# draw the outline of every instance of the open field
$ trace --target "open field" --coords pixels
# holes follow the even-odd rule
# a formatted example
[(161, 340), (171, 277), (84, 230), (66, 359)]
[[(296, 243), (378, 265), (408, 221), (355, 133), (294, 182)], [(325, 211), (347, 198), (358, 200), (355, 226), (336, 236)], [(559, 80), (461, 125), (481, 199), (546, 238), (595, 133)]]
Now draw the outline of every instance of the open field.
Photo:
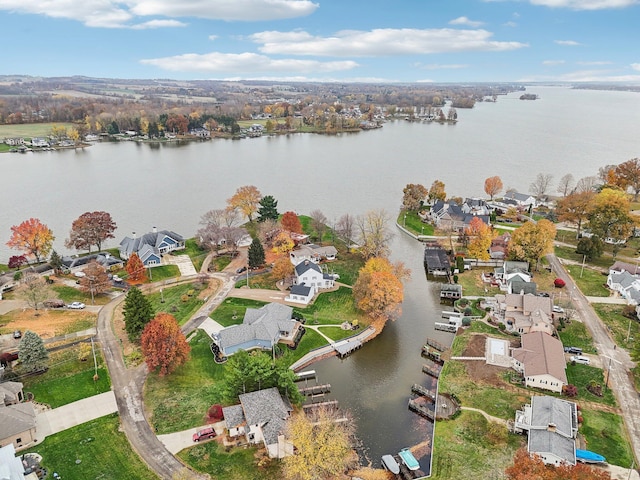
[(97, 314), (81, 310), (75, 310), (61, 309), (57, 310), (49, 309), (35, 311), (29, 308), (25, 310), (14, 310), (6, 314), (0, 316), (0, 334), (6, 334), (18, 330), (24, 331), (30, 330), (38, 334), (44, 339), (67, 334), (87, 329), (96, 326)]
[(63, 127), (68, 128), (73, 126), (73, 124), (61, 122), (62, 123), (44, 123), (22, 124), (18, 124), (0, 125), (0, 139), (15, 137), (20, 137), (27, 138), (45, 136), (49, 135), (53, 126)]

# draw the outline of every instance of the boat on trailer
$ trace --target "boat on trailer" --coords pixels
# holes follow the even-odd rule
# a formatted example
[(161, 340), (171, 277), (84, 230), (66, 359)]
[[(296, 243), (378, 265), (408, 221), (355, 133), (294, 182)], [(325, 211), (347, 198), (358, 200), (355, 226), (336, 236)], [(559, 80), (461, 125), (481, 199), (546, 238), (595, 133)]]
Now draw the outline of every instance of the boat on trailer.
[(382, 456), (382, 464), (385, 469), (394, 474), (398, 474), (400, 473), (400, 469), (399, 465), (395, 459), (392, 455), (387, 454)]
[(583, 463), (592, 463), (597, 464), (602, 463), (606, 463), (605, 457), (592, 451), (576, 449), (576, 460)]
[(419, 469), (420, 465), (419, 463), (408, 448), (404, 448), (398, 453), (402, 461), (406, 466), (410, 470), (414, 471)]

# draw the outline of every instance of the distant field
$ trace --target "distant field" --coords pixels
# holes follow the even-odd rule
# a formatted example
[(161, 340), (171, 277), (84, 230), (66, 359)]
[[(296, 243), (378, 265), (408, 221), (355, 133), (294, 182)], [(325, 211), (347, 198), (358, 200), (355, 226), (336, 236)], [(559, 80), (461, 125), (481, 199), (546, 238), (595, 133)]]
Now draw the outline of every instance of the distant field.
[(0, 141), (8, 137), (26, 137), (30, 138), (34, 136), (48, 136), (53, 125), (62, 126), (66, 128), (73, 126), (73, 123), (38, 123), (36, 124), (22, 124), (0, 125)]

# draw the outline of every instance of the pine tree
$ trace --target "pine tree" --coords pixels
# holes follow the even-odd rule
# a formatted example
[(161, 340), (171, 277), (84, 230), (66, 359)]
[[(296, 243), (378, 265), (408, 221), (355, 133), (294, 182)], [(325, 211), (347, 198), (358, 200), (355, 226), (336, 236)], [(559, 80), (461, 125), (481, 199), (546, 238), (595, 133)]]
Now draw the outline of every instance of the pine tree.
[(278, 220), (279, 214), (277, 210), (277, 206), (278, 202), (273, 196), (267, 195), (261, 199), (259, 203), (258, 214), (258, 222), (263, 222), (269, 219)]
[(257, 237), (253, 239), (251, 244), (248, 250), (248, 262), (250, 268), (256, 268), (264, 264), (265, 260), (265, 254), (264, 249), (259, 239)]
[(132, 287), (127, 294), (124, 304), (124, 311), (125, 329), (130, 340), (136, 342), (138, 341), (142, 332), (147, 324), (154, 316), (153, 308), (147, 299), (138, 288)]
[(25, 370), (31, 372), (45, 369), (47, 366), (49, 355), (45, 347), (42, 339), (33, 331), (27, 330), (21, 339), (18, 350), (18, 357)]
[(62, 259), (58, 253), (54, 250), (53, 250), (50, 257), (49, 264), (56, 274), (58, 274), (61, 270), (63, 266)]

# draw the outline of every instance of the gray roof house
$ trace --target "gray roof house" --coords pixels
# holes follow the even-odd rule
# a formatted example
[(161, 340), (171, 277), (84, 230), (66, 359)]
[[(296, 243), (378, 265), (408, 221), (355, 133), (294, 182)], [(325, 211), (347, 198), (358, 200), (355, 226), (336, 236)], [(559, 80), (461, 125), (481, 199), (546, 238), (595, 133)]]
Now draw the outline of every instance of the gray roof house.
[(123, 268), (125, 263), (119, 258), (113, 256), (106, 252), (101, 252), (80, 257), (62, 256), (62, 264), (70, 270), (79, 269), (85, 267), (93, 260), (94, 260), (107, 270)]
[(35, 441), (36, 425), (36, 412), (31, 402), (25, 402), (7, 405), (0, 403), (0, 424), (2, 427), (0, 430), (0, 446), (5, 446), (11, 444), (17, 449), (28, 445)]
[(139, 237), (134, 233), (132, 237), (125, 237), (120, 243), (119, 250), (121, 258), (127, 260), (135, 251), (146, 267), (161, 265), (161, 256), (176, 250), (180, 250), (185, 248), (185, 241), (182, 236), (174, 232), (166, 230), (158, 230), (154, 227), (151, 232)]
[(613, 291), (617, 292), (622, 298), (626, 299), (628, 304), (635, 305), (640, 304), (640, 279), (623, 269), (619, 274), (612, 270), (607, 277), (607, 286)]
[(334, 287), (335, 281), (333, 275), (323, 272), (321, 267), (309, 260), (306, 260), (296, 265), (294, 269), (295, 277), (294, 281), (296, 285), (304, 285), (311, 288), (313, 290), (312, 295), (314, 295), (321, 289), (329, 289)]
[(536, 198), (532, 195), (519, 193), (515, 191), (510, 191), (505, 194), (504, 199), (516, 201), (517, 205), (525, 207), (531, 206), (536, 207)]
[(238, 395), (241, 404), (223, 408), (226, 425), (230, 437), (245, 437), (249, 444), (263, 444), (266, 448), (270, 458), (282, 458), (293, 453), (293, 445), (285, 440), (284, 433), (286, 423), (293, 409), (288, 401), (282, 397), (276, 387)]
[(332, 245), (326, 246), (322, 246), (315, 244), (303, 244), (305, 245), (300, 245), (295, 249), (290, 252), (290, 259), (293, 264), (297, 265), (305, 261), (310, 261), (314, 263), (319, 263), (323, 260), (330, 261), (335, 260), (338, 252), (336, 248)]
[(269, 350), (278, 343), (293, 344), (301, 324), (296, 320), (292, 319), (293, 308), (288, 306), (276, 303), (270, 303), (258, 309), (247, 308), (242, 324), (227, 327), (212, 335), (212, 338), (226, 357), (240, 350), (258, 349)]
[(306, 305), (310, 303), (314, 296), (315, 291), (312, 287), (302, 284), (300, 285), (292, 285), (290, 289), (290, 293), (285, 297), (285, 301), (294, 303), (298, 303)]
[(528, 453), (540, 456), (545, 463), (557, 466), (563, 463), (571, 465), (576, 465), (575, 440), (578, 430), (577, 407), (575, 403), (549, 396), (533, 396), (530, 405), (525, 405), (522, 410), (517, 411), (515, 417), (514, 430), (519, 433), (528, 432)]

